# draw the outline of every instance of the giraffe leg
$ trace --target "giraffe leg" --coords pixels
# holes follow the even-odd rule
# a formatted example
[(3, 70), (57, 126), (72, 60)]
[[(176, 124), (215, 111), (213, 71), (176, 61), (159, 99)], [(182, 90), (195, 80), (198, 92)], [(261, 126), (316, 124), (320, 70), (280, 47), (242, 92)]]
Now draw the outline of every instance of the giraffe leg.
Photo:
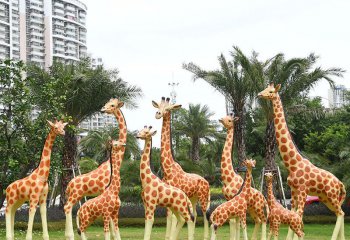
[(188, 222), (187, 220), (188, 235), (188, 240), (194, 240), (194, 231), (195, 227), (194, 222), (193, 223), (190, 219)]
[[(192, 206), (193, 210), (194, 222), (194, 226), (195, 228), (197, 217), (197, 212), (196, 208), (197, 202), (198, 201), (197, 198), (192, 198), (190, 199)], [(203, 216), (205, 216), (204, 214)]]
[(81, 232), (81, 240), (87, 240), (85, 233), (86, 232)]
[(250, 208), (252, 209), (248, 209), (249, 215), (251, 216), (255, 223), (254, 229), (252, 235), (251, 240), (257, 240), (257, 236), (260, 228), (260, 224), (261, 222), (259, 218), (255, 212), (254, 208)]
[(172, 239), (172, 236), (175, 231), (176, 233), (176, 229), (178, 222), (178, 220), (175, 214), (174, 215), (174, 211), (172, 214), (172, 218), (171, 223), (172, 223), (171, 225), (170, 238), (168, 239)]
[(43, 197), (42, 201), (41, 199), (40, 202), (40, 211), (42, 223), (43, 235), (43, 240), (49, 240), (48, 228), (47, 223), (47, 210), (46, 201), (46, 197)]
[(121, 240), (121, 238), (118, 224), (119, 220), (119, 212), (116, 213), (118, 214), (114, 214), (112, 219), (111, 224), (113, 224), (114, 240)]
[(35, 205), (33, 200), (30, 204), (29, 215), (28, 223), (28, 227), (26, 236), (26, 240), (32, 240), (32, 235), (33, 223), (36, 210), (37, 203), (38, 201), (35, 202)]
[[(177, 220), (177, 224), (174, 232), (171, 233), (171, 240), (177, 240), (180, 232), (185, 222), (184, 218), (180, 216), (178, 212), (174, 212), (175, 217), (176, 215)], [(173, 232), (173, 229), (172, 230)]]
[(340, 231), (339, 234), (340, 240), (345, 240), (344, 224), (344, 216), (342, 216), (341, 225)]
[(337, 219), (336, 223), (332, 236), (331, 240), (337, 240), (338, 238), (338, 236), (342, 227), (342, 226), (344, 223), (344, 215), (339, 215), (338, 217), (337, 215)]
[[(291, 204), (291, 211), (295, 212), (298, 207), (298, 196), (297, 198), (298, 193), (297, 189), (291, 187), (291, 197), (292, 195)], [(286, 240), (292, 240), (294, 232), (293, 231), (290, 226), (288, 229), (288, 232)]]
[(271, 230), (270, 230), (268, 235), (267, 240), (271, 240), (272, 234)]
[(210, 240), (216, 240), (216, 231), (214, 227), (214, 224), (211, 224), (211, 236)]
[[(153, 225), (154, 219), (154, 215), (155, 207), (154, 205), (151, 209), (151, 206), (146, 206), (145, 204), (145, 225), (144, 240), (150, 240), (151, 238), (152, 227)], [(170, 233), (169, 237), (171, 235)]]
[(113, 239), (115, 239), (115, 234), (116, 234), (115, 230), (115, 226), (112, 219), (111, 218), (109, 225), (110, 223), (110, 227), (111, 237)]
[(169, 240), (170, 238), (171, 229), (172, 223), (172, 212), (169, 207), (168, 209), (167, 207), (167, 214), (166, 227), (166, 231), (165, 240)]
[(74, 233), (73, 224), (72, 211), (72, 207), (73, 205), (69, 202), (68, 201), (64, 207), (66, 219), (65, 232), (65, 236), (66, 240), (74, 240)]
[(266, 222), (262, 222), (262, 227), (261, 240), (266, 240), (266, 230), (267, 226), (266, 228)]
[(104, 226), (104, 239), (106, 240), (110, 240), (110, 229), (109, 227), (111, 219), (110, 216), (105, 215), (103, 216)]
[(238, 216), (236, 219), (236, 240), (239, 240), (240, 238), (240, 219)]
[(243, 238), (244, 240), (248, 240), (247, 229), (246, 219), (244, 217), (243, 219), (241, 218), (242, 219), (241, 223), (243, 232)]
[(6, 222), (6, 240), (14, 240), (14, 230), (13, 226), (12, 219), (14, 219), (14, 211), (12, 209), (15, 207), (12, 205), (8, 205), (6, 208), (6, 214), (5, 212)]
[[(204, 223), (204, 240), (208, 240), (209, 238), (209, 222), (207, 218), (206, 217), (206, 212), (209, 210), (210, 206), (210, 188), (208, 182), (204, 181), (206, 182), (201, 182), (201, 193), (199, 196), (199, 200), (203, 215)], [(193, 208), (195, 208), (195, 205), (193, 205)]]
[(236, 233), (235, 234), (236, 226), (236, 220), (235, 218), (231, 218), (229, 224), (230, 222), (230, 240), (237, 240), (235, 239), (235, 235)]

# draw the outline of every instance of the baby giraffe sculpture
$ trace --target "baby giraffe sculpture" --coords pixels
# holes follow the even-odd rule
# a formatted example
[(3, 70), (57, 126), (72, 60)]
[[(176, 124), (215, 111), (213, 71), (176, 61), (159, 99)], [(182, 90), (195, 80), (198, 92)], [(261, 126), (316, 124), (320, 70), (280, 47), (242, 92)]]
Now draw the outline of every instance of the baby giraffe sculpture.
[(111, 167), (112, 171), (110, 184), (107, 188), (102, 194), (95, 198), (91, 199), (84, 203), (78, 211), (77, 216), (77, 220), (78, 234), (80, 234), (82, 240), (86, 240), (85, 232), (88, 226), (98, 217), (102, 216), (104, 224), (104, 240), (110, 240), (109, 225), (110, 221), (112, 220), (114, 224), (115, 230), (114, 228), (115, 235), (113, 236), (115, 240), (121, 240), (118, 225), (118, 218), (119, 210), (121, 203), (119, 198), (120, 184), (120, 167), (124, 156), (126, 143), (119, 140), (117, 141), (112, 141)]
[(250, 160), (247, 159), (242, 163), (247, 167), (246, 178), (240, 191), (230, 200), (222, 204), (215, 209), (210, 216), (212, 233), (211, 240), (216, 240), (216, 235), (217, 229), (230, 219), (235, 218), (236, 226), (236, 240), (240, 240), (240, 229), (239, 224), (241, 224), (243, 230), (243, 234), (244, 240), (248, 240), (247, 232), (246, 217), (247, 207), (249, 199), (249, 195), (251, 190), (252, 168), (255, 167), (255, 160), (250, 159)]
[(26, 201), (29, 201), (30, 206), (29, 211), (28, 229), (27, 231), (26, 240), (32, 240), (32, 234), (33, 222), (37, 206), (39, 203), (42, 222), (43, 234), (43, 239), (48, 240), (49, 238), (47, 226), (46, 209), (46, 202), (48, 191), (48, 179), (50, 167), (50, 160), (53, 144), (57, 135), (65, 135), (64, 127), (68, 124), (61, 121), (54, 120), (54, 123), (47, 121), (50, 127), (50, 131), (46, 139), (39, 166), (28, 176), (12, 183), (7, 187), (6, 192), (7, 205), (6, 210), (6, 240), (14, 240), (14, 219), (16, 210)]
[(142, 184), (142, 192), (141, 196), (145, 207), (145, 227), (144, 240), (149, 240), (151, 235), (152, 226), (154, 221), (154, 213), (157, 205), (171, 209), (171, 210), (177, 218), (178, 222), (175, 230), (170, 235), (170, 240), (176, 240), (185, 221), (187, 222), (188, 230), (188, 240), (194, 240), (194, 221), (192, 204), (189, 199), (183, 191), (164, 182), (152, 173), (150, 166), (150, 158), (152, 147), (152, 138), (156, 133), (156, 131), (151, 131), (151, 127), (144, 126), (146, 127), (138, 133), (137, 138), (141, 139), (145, 141), (145, 145), (140, 163), (140, 176)]
[(270, 208), (270, 214), (269, 218), (270, 226), (270, 230), (268, 240), (270, 240), (272, 235), (274, 236), (274, 240), (278, 239), (279, 232), (279, 228), (280, 224), (288, 224), (293, 231), (295, 232), (299, 239), (303, 239), (304, 234), (303, 231), (303, 226), (302, 219), (297, 213), (284, 208), (279, 202), (275, 199), (273, 191), (273, 174), (269, 172), (270, 173), (265, 173), (265, 176), (268, 189), (268, 204)]
[[(243, 183), (243, 180), (241, 176), (235, 172), (232, 163), (232, 151), (234, 140), (234, 122), (239, 120), (238, 117), (235, 117), (231, 114), (219, 120), (227, 130), (227, 135), (224, 147), (222, 154), (221, 163), (221, 177), (223, 185), (222, 191), (227, 201), (228, 200), (232, 199), (237, 193), (240, 189)], [(267, 202), (263, 194), (251, 186), (248, 203), (248, 212), (253, 219), (255, 223), (254, 230), (252, 234), (252, 240), (256, 240), (260, 224), (262, 224), (261, 240), (266, 240), (266, 227), (267, 217), (269, 214), (269, 210)], [(235, 240), (235, 228), (236, 224), (232, 218), (230, 221), (230, 240)], [(264, 211), (264, 210), (266, 211), (266, 216)]]

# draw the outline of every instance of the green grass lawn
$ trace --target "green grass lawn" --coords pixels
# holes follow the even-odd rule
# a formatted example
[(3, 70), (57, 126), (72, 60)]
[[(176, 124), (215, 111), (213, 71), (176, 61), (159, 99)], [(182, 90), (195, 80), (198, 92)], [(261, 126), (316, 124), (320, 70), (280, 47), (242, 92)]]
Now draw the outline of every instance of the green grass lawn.
[[(305, 224), (305, 240), (330, 240), (334, 225), (328, 224)], [(143, 227), (121, 227), (120, 232), (123, 240), (128, 240), (143, 239)], [(87, 236), (89, 240), (99, 240), (103, 239), (103, 227), (92, 226), (87, 229)], [(153, 228), (151, 239), (154, 240), (163, 240), (165, 235), (165, 227), (157, 227), (159, 226)], [(51, 232), (49, 228), (50, 240), (64, 240), (64, 231), (62, 230), (52, 231)], [(229, 239), (229, 229), (227, 224), (218, 230), (218, 239)], [(195, 239), (203, 239), (203, 227), (197, 227), (195, 233)], [(280, 230), (280, 239), (285, 239), (288, 230), (286, 226), (282, 226)], [(15, 231), (15, 239), (25, 239), (25, 231)], [(187, 230), (185, 225), (181, 232), (179, 240), (187, 239)], [(41, 231), (34, 231), (33, 240), (37, 240), (42, 239)], [(350, 224), (346, 224), (345, 229), (345, 235), (348, 240), (350, 237)], [(6, 234), (5, 229), (1, 227), (0, 232), (0, 239), (5, 239)], [(253, 229), (253, 225), (249, 223), (248, 230), (248, 237), (250, 237)], [(75, 233), (76, 236), (75, 239), (79, 239), (78, 235)], [(242, 235), (241, 233), (241, 237), (243, 240)]]

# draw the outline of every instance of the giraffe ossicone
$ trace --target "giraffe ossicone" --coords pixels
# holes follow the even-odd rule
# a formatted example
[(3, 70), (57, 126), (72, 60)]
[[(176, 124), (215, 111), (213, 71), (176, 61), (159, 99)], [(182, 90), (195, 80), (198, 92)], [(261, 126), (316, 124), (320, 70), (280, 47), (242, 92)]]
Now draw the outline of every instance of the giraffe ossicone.
[(157, 206), (160, 206), (170, 208), (177, 218), (178, 222), (176, 228), (172, 229), (170, 236), (170, 240), (176, 240), (183, 225), (187, 221), (188, 231), (188, 240), (194, 240), (194, 220), (192, 203), (183, 191), (164, 182), (153, 173), (150, 167), (150, 157), (152, 149), (152, 138), (156, 133), (156, 131), (152, 131), (152, 126), (146, 126), (137, 134), (137, 138), (145, 141), (145, 144), (140, 163), (140, 177), (142, 185), (142, 191), (141, 196), (144, 204), (145, 212), (145, 225), (144, 240), (151, 240), (151, 233), (154, 220), (154, 213)]
[(48, 192), (48, 179), (50, 168), (51, 153), (54, 142), (57, 135), (65, 135), (64, 127), (68, 124), (63, 122), (63, 120), (51, 122), (48, 119), (47, 122), (50, 127), (50, 131), (46, 139), (42, 153), (39, 166), (28, 176), (12, 183), (6, 188), (6, 198), (7, 202), (6, 211), (6, 240), (14, 240), (14, 220), (16, 211), (24, 202), (29, 201), (29, 211), (28, 228), (26, 238), (28, 240), (32, 240), (32, 231), (35, 212), (38, 204), (40, 205), (40, 212), (42, 221), (43, 237), (44, 240), (48, 240), (49, 238), (47, 224), (46, 207), (46, 203)]
[[(286, 121), (281, 99), (278, 92), (281, 88), (280, 84), (275, 86), (272, 82), (267, 88), (258, 94), (259, 97), (272, 101), (274, 115), (273, 115), (276, 139), (278, 144), (279, 151), (285, 166), (289, 173), (287, 180), (287, 182), (291, 189), (292, 199), (292, 209), (295, 210), (296, 208), (298, 213), (302, 218), (307, 195), (318, 196), (321, 202), (322, 202), (332, 211), (336, 214), (337, 218), (336, 224), (332, 236), (331, 240), (344, 240), (344, 213), (341, 208), (341, 206), (345, 199), (346, 193), (344, 184), (336, 177), (331, 173), (314, 165), (305, 157), (300, 152), (292, 139), (291, 133), (289, 131)], [(290, 238), (293, 230), (289, 229), (288, 238)]]
[[(210, 189), (208, 181), (196, 174), (186, 173), (179, 164), (175, 161), (172, 150), (171, 133), (171, 111), (181, 108), (182, 105), (170, 103), (170, 98), (162, 97), (159, 103), (152, 101), (152, 104), (157, 110), (155, 117), (159, 119), (163, 118), (162, 124), (161, 141), (161, 165), (164, 175), (162, 180), (170, 185), (181, 189), (190, 199), (192, 203), (194, 211), (195, 223), (197, 214), (196, 209), (197, 202), (199, 201), (204, 218), (204, 240), (209, 239), (209, 226), (206, 212), (207, 212), (210, 206)], [(169, 240), (170, 234), (176, 225), (176, 218), (172, 216), (170, 209), (167, 209), (167, 222), (166, 235), (165, 239)]]

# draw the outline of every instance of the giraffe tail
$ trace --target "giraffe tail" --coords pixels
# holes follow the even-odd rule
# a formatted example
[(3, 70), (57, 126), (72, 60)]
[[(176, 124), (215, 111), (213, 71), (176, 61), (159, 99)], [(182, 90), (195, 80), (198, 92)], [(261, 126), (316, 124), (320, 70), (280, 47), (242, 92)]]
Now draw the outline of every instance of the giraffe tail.
[(193, 207), (196, 207), (194, 206), (193, 206), (189, 198), (187, 197), (186, 201), (187, 200), (188, 209), (191, 217), (191, 219), (194, 223), (195, 218), (194, 217), (194, 213), (193, 215), (194, 212)]
[(341, 206), (345, 200), (346, 196), (346, 190), (345, 186), (341, 181), (340, 183), (341, 187), (340, 191), (341, 191), (340, 196), (340, 200)]
[(81, 232), (79, 222), (79, 216), (80, 208), (77, 213), (76, 218), (77, 232), (80, 236), (81, 234)]

